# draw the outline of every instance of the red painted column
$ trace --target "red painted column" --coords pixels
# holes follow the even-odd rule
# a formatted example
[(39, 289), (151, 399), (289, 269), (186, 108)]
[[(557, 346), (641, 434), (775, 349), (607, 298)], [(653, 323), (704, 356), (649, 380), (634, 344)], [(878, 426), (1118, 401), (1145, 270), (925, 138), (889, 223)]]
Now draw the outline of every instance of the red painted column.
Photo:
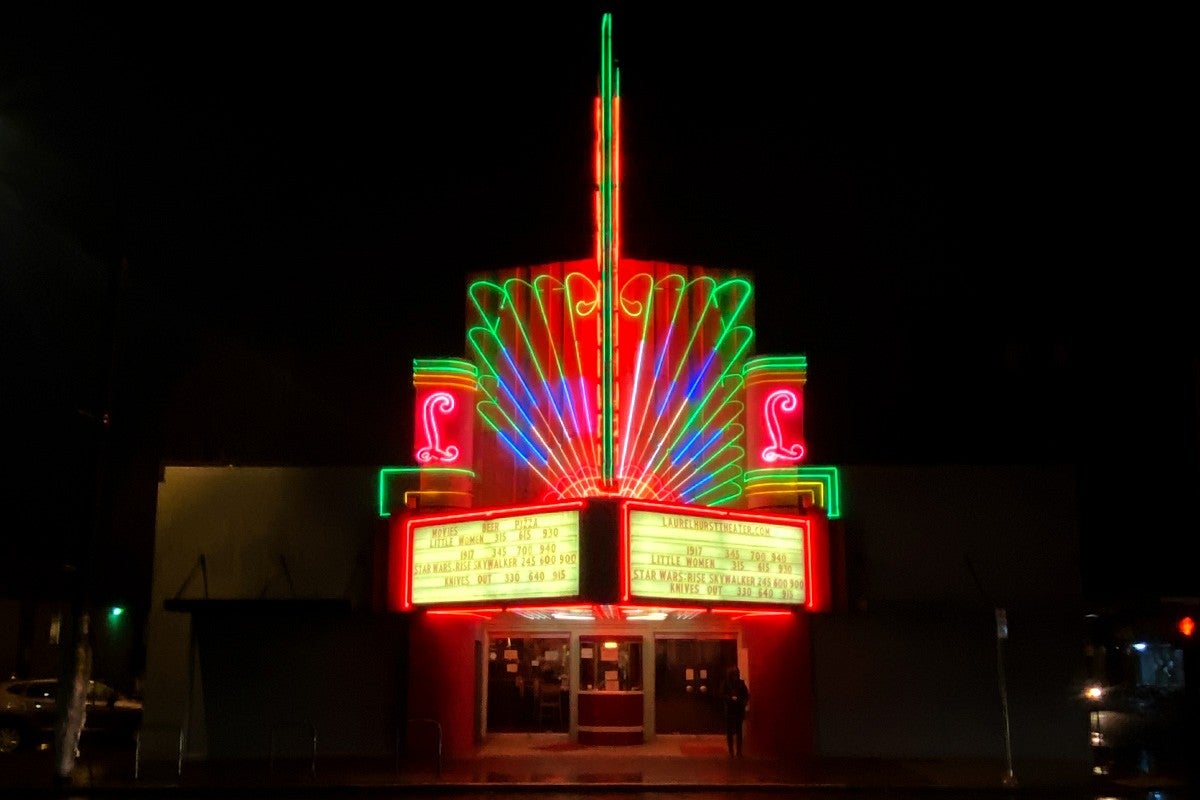
[(425, 718), (437, 720), (442, 726), (444, 756), (451, 757), (470, 755), (474, 747), (474, 710), (478, 701), (475, 679), (475, 642), (478, 637), (478, 620), (450, 615), (443, 616), (419, 613), (414, 616), (410, 627), (409, 658), (408, 718)]
[(476, 409), (477, 367), (464, 359), (441, 359), (415, 359), (413, 369), (414, 400), (413, 457), (420, 470), (420, 504), (422, 508), (436, 507), (469, 508), (472, 504), (474, 479), (474, 442)]
[(806, 558), (807, 573), (806, 577), (807, 609), (813, 612), (829, 611), (832, 607), (833, 597), (833, 568), (830, 538), (829, 521), (823, 509), (812, 509), (806, 514), (809, 524), (809, 537), (807, 545)]
[(809, 618), (806, 612), (800, 611), (790, 615), (753, 617), (743, 620), (743, 639), (748, 652), (747, 682), (751, 698), (745, 722), (745, 745), (747, 757), (782, 757), (803, 758), (812, 757), (815, 746)]
[(744, 368), (746, 405), (745, 416), (746, 444), (746, 465), (748, 470), (778, 469), (795, 466), (804, 462), (805, 449), (803, 396), (806, 379), (806, 359), (802, 356), (762, 356), (747, 361)]

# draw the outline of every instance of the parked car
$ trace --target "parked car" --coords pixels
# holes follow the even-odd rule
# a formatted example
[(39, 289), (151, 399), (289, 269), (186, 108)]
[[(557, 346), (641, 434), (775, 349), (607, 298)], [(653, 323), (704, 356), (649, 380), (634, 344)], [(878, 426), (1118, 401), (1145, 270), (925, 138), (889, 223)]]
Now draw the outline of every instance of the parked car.
[(1098, 775), (1120, 778), (1151, 774), (1183, 774), (1192, 755), (1187, 751), (1188, 743), (1185, 712), (1185, 694), (1182, 689), (1164, 690), (1143, 687), (1135, 690), (1110, 689), (1090, 713), (1090, 736), (1093, 758), (1093, 772)]
[(1123, 778), (1147, 775), (1183, 775), (1194, 758), (1188, 727), (1189, 690), (1185, 682), (1184, 650), (1174, 642), (1149, 637), (1130, 642), (1119, 642), (1098, 652), (1106, 659), (1098, 665), (1098, 680), (1086, 690), (1094, 773), (1112, 778)]
[[(57, 720), (58, 679), (54, 678), (22, 679), (0, 683), (0, 754), (9, 753), (38, 744), (51, 741)], [(142, 719), (142, 701), (123, 695), (106, 682), (92, 680), (88, 688), (84, 729), (81, 740), (102, 740), (117, 742), (133, 742)]]

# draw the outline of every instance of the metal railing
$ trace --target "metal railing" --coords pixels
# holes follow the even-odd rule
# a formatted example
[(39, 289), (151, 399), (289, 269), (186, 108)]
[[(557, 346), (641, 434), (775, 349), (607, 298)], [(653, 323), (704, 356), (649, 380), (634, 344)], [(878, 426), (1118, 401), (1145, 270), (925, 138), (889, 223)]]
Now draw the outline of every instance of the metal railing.
[(165, 732), (177, 734), (176, 776), (181, 777), (184, 757), (184, 747), (185, 739), (183, 727), (172, 725), (160, 725), (156, 726), (143, 726), (138, 729), (135, 739), (134, 764), (133, 775), (135, 780), (139, 780), (141, 776), (141, 770), (143, 750), (143, 734), (148, 731)]
[(287, 730), (300, 730), (306, 732), (311, 742), (309, 762), (309, 772), (315, 778), (317, 751), (317, 730), (315, 725), (309, 720), (277, 723), (271, 726), (269, 734), (269, 769), (272, 773), (275, 767), (278, 733)]
[(397, 725), (395, 743), (395, 761), (394, 766), (396, 773), (400, 773), (401, 759), (408, 740), (408, 733), (416, 727), (424, 727), (436, 733), (436, 774), (440, 778), (442, 770), (443, 746), (443, 734), (442, 727), (439, 721), (431, 718), (410, 718)]

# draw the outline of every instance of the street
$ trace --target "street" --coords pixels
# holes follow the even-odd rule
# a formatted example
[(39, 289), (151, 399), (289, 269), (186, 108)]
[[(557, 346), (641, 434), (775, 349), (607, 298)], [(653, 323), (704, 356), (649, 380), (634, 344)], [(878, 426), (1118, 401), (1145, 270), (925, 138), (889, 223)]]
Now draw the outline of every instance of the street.
[[(485, 758), (449, 764), (439, 775), (426, 764), (394, 770), (394, 765), (374, 760), (356, 764), (330, 758), (313, 769), (310, 762), (244, 764), (233, 770), (198, 764), (186, 766), (181, 778), (169, 764), (144, 765), (135, 778), (133, 748), (92, 746), (81, 753), (70, 786), (55, 786), (50, 750), (18, 752), (0, 759), (0, 797), (41, 798), (193, 798), (301, 800), (305, 798), (489, 798), (493, 800), (564, 800), (572, 798), (663, 800), (685, 798), (700, 800), (753, 796), (772, 797), (913, 800), (976, 800), (981, 797), (1062, 800), (1180, 800), (1192, 796), (1178, 780), (1146, 777), (1121, 781), (1056, 783), (1052, 777), (1031, 775), (1028, 783), (1006, 788), (998, 778), (993, 783), (970, 777), (971, 766), (960, 767), (957, 776), (945, 771), (938, 777), (916, 777), (912, 767), (902, 773), (902, 765), (861, 763), (856, 774), (850, 766), (803, 782), (785, 780), (774, 761), (728, 761), (723, 758), (676, 759), (666, 766), (662, 757), (615, 758), (557, 754), (538, 761), (520, 757), (505, 759)], [(901, 781), (926, 780), (925, 785), (902, 785)]]

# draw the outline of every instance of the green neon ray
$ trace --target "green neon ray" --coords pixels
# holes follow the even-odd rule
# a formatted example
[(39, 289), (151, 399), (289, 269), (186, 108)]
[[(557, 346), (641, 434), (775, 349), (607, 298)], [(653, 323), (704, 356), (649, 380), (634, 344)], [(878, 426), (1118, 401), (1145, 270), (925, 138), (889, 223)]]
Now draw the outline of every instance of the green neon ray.
[(706, 286), (715, 283), (711, 278), (703, 277), (688, 281), (681, 276), (670, 275), (658, 283), (664, 284), (677, 277), (680, 283), (665, 340), (658, 346), (663, 353), (655, 357), (654, 373), (651, 380), (653, 386), (644, 403), (636, 437), (631, 437), (626, 446), (634, 447), (636, 443), (641, 443), (632, 460), (644, 466), (649, 464), (654, 459), (643, 457), (646, 449), (658, 437), (660, 447), (667, 434), (655, 437), (663, 415), (655, 413), (649, 431), (644, 427), (654, 405), (664, 408), (672, 399), (681, 374), (687, 365), (687, 359), (696, 335), (696, 330), (700, 328), (709, 304), (707, 299), (700, 318), (694, 322), (693, 332), (678, 362), (673, 368), (667, 364), (668, 371), (673, 370), (665, 385), (666, 397), (662, 403), (656, 403), (651, 396), (658, 387), (674, 333), (682, 327), (678, 324), (682, 307), (689, 298), (688, 288), (692, 286)]
[[(694, 449), (690, 455), (674, 466), (674, 470), (664, 482), (667, 487), (677, 487), (685, 483), (694, 475), (703, 470), (729, 447), (738, 444), (744, 435), (744, 426), (737, 421), (743, 409), (743, 404), (738, 400), (727, 400), (716, 408), (699, 430), (697, 438), (704, 439), (712, 438), (710, 433), (715, 429), (719, 429), (720, 433), (713, 441)], [(721, 415), (733, 415), (723, 422), (719, 421)], [(666, 463), (665, 457), (661, 462)]]
[[(727, 319), (720, 319), (722, 329), (717, 339), (712, 345), (712, 364), (719, 364), (719, 355), (726, 340), (735, 332), (746, 334), (735, 346), (734, 352), (724, 358), (721, 372), (712, 379), (700, 401), (689, 400), (687, 386), (679, 398), (677, 407), (667, 427), (658, 438), (659, 443), (654, 452), (646, 461), (653, 471), (657, 471), (702, 412), (707, 403), (720, 388), (728, 375), (740, 373), (739, 359), (749, 347), (753, 338), (753, 329), (744, 325), (731, 325)], [(676, 368), (672, 381), (672, 388), (667, 398), (668, 402), (672, 401), (675, 387), (681, 383), (690, 357), (703, 328), (704, 319), (716, 304), (718, 293), (731, 284), (740, 283), (748, 288), (749, 284), (742, 280), (736, 279), (714, 287), (710, 292), (700, 317), (693, 326), (692, 334)], [(679, 420), (687, 410), (689, 402), (695, 403), (693, 409), (668, 447), (663, 447), (669, 437), (676, 431)], [(742, 297), (734, 312), (734, 318), (749, 302), (751, 294), (748, 290)], [(649, 436), (656, 437), (658, 419)], [(698, 382), (705, 377), (703, 373), (697, 378), (690, 380)]]
[(447, 467), (385, 467), (380, 469), (378, 480), (378, 492), (379, 514), (381, 518), (390, 517), (390, 492), (391, 478), (398, 475), (445, 474), (451, 476), (469, 477), (473, 480), (476, 476), (473, 470), (463, 468)]
[[(573, 382), (555, 342), (560, 338), (552, 328), (547, 298), (561, 291), (563, 314), (574, 332), (579, 307), (569, 288), (570, 275), (562, 282), (547, 275), (540, 275), (529, 281), (515, 277), (500, 284), (490, 281), (475, 281), (467, 292), (483, 324), (468, 331), (468, 339), (485, 374), (478, 383), (510, 426), (509, 440), (528, 439), (527, 433), (538, 440), (552, 473), (575, 482), (580, 475), (595, 474), (595, 461), (585, 428), (588, 411), (582, 384), (579, 395), (575, 395), (573, 383), (578, 382), (583, 365), (575, 342), (576, 378)], [(529, 321), (539, 322), (545, 348), (538, 347), (525, 318), (518, 312), (522, 305), (514, 289), (520, 289), (535, 311)], [(517, 334), (510, 344), (501, 334), (507, 319)], [(492, 312), (483, 297), (490, 296), (498, 312)], [(496, 430), (500, 430), (499, 422), (488, 417), (487, 421)], [(519, 364), (532, 369), (528, 377)], [(516, 455), (532, 465), (519, 450)], [(494, 347), (489, 347), (480, 341), (481, 336)], [(516, 420), (522, 416), (528, 424), (523, 425)], [(511, 405), (513, 411), (502, 411)]]
[[(554, 437), (554, 445), (560, 452), (559, 461), (570, 463), (570, 467), (563, 465), (562, 474), (573, 476), (589, 473), (588, 464), (595, 465), (593, 449), (588, 446), (580, 426), (580, 411), (575, 407), (582, 405), (586, 409), (585, 396), (578, 397), (579, 403), (575, 402), (555, 342), (559, 338), (551, 327), (542, 284), (551, 283), (564, 293), (566, 316), (573, 317), (573, 304), (564, 284), (546, 275), (539, 275), (531, 282), (518, 279), (507, 280), (504, 287), (508, 307), (513, 311), (512, 318), (520, 334), (519, 340), (536, 372), (542, 393), (555, 417), (553, 421), (546, 418), (541, 403), (533, 404), (545, 426)], [(517, 305), (511, 286), (529, 290), (542, 322), (543, 337), (550, 350), (550, 359), (540, 352), (522, 318), (516, 314)], [(568, 427), (569, 416), (574, 434)], [(562, 393), (561, 398), (556, 395), (556, 390)], [(562, 410), (567, 405), (567, 414)]]
[[(646, 273), (640, 273), (628, 282), (624, 288), (632, 286), (634, 282), (644, 277), (649, 281), (645, 302), (637, 303), (637, 310), (642, 313), (642, 334), (639, 340), (633, 374), (633, 385), (626, 406), (626, 420), (625, 433), (622, 439), (620, 473), (624, 477), (629, 466), (629, 457), (632, 451), (632, 426), (635, 415), (632, 411), (637, 408), (639, 391), (642, 374), (642, 364), (645, 357), (647, 342), (649, 338), (649, 327), (654, 311), (655, 283), (652, 276)], [(643, 410), (642, 420), (644, 425), (645, 415), (649, 407), (648, 402)]]
[(821, 480), (825, 483), (827, 502), (826, 512), (830, 519), (840, 518), (842, 514), (841, 503), (840, 472), (836, 466), (828, 465), (803, 465), (796, 468), (798, 476), (807, 479)]
[[(476, 407), (477, 413), (482, 420), (498, 434), (504, 434), (505, 427), (511, 430), (516, 430), (516, 424), (506, 413), (503, 408), (491, 401), (479, 401)], [(556, 490), (556, 483), (548, 477), (531, 461), (522, 452), (510, 446), (511, 451), (551, 490)], [(507, 426), (500, 426), (490, 417), (487, 411), (488, 407), (494, 408), (506, 420)]]
[[(731, 429), (714, 440), (711, 433), (732, 402), (740, 406), (741, 369), (739, 360), (751, 343), (753, 332), (748, 325), (738, 324), (752, 297), (752, 286), (742, 278), (719, 282), (706, 275), (689, 280), (675, 272), (656, 281), (644, 273), (632, 276), (622, 291), (623, 309), (631, 316), (642, 315), (642, 336), (632, 377), (633, 383), (621, 451), (622, 476), (651, 474), (679, 457), (675, 448), (684, 440), (691, 449), (681, 461), (670, 468), (675, 472), (666, 482), (677, 487), (681, 479), (688, 480), (688, 468), (696, 463), (713, 464), (712, 453), (721, 454), (733, 435), (735, 441), (741, 434), (741, 428)], [(649, 368), (646, 344), (657, 304), (656, 295), (669, 286), (675, 293), (670, 322)], [(690, 319), (691, 332), (682, 353), (674, 354), (674, 361), (666, 359), (673, 339), (686, 327), (680, 324), (684, 308), (690, 308), (699, 291), (706, 294), (696, 317)], [(695, 383), (690, 400), (684, 380), (694, 353), (707, 360), (704, 374), (690, 377)], [(646, 280), (645, 294), (628, 297), (628, 290), (636, 281)], [(702, 351), (698, 341), (710, 334), (715, 327), (718, 338)]]
[(694, 497), (691, 502), (713, 506), (725, 504), (736, 500), (742, 493), (740, 470), (736, 470), (736, 474), (733, 474), (728, 478)]
[(747, 360), (743, 372), (748, 376), (757, 371), (794, 371), (805, 372), (807, 368), (807, 360), (805, 355), (792, 355), (788, 356), (760, 356)]
[(810, 481), (822, 484), (825, 500), (825, 510), (830, 520), (842, 517), (841, 501), (840, 472), (836, 466), (824, 465), (799, 465), (784, 467), (762, 468), (745, 471), (743, 478), (745, 484), (769, 485), (774, 482), (788, 482), (798, 480)]
[(740, 479), (742, 470), (740, 462), (745, 450), (739, 442), (744, 434), (744, 426), (738, 423), (731, 423), (722, 430), (728, 435), (717, 439), (718, 446), (703, 462), (696, 464), (691, 460), (682, 463), (671, 479), (665, 484), (665, 488), (671, 491), (671, 495), (685, 494), (687, 484), (706, 471), (710, 464), (724, 457), (725, 462), (711, 470), (714, 474), (727, 467), (735, 468)]
[[(505, 419), (511, 424), (514, 435), (528, 442), (527, 432), (535, 437), (542, 448), (540, 453), (558, 474), (567, 475), (573, 471), (561, 461), (561, 444), (555, 438), (553, 429), (546, 421), (545, 416), (519, 370), (513, 371), (525, 395), (530, 401), (529, 406), (543, 423), (539, 424), (529, 416), (529, 412), (513, 394), (511, 390), (507, 393), (502, 392), (499, 387), (509, 385), (504, 376), (497, 371), (493, 362), (489, 360), (487, 364), (490, 372), (486, 375), (481, 375), (479, 386), (499, 410), (511, 404), (529, 424), (519, 424), (505, 411)], [(483, 327), (474, 327), (468, 333), (468, 342), (486, 360), (486, 355), (474, 334), (482, 332), (503, 349), (505, 345), (500, 337)]]
[[(724, 388), (723, 383), (726, 378), (732, 379), (740, 389), (742, 382), (741, 376), (733, 371), (734, 363), (750, 346), (754, 331), (747, 326), (739, 326), (733, 329), (747, 334), (737, 347), (730, 360), (726, 365), (724, 370), (716, 379), (711, 382), (710, 387), (701, 401), (697, 403), (692, 413), (682, 427), (679, 433), (671, 444), (670, 449), (674, 448), (689, 430), (712, 396), (720, 389)], [(724, 402), (728, 402), (727, 398)]]
[(469, 361), (462, 359), (413, 359), (413, 374), (430, 374), (461, 375), (473, 378), (478, 377), (478, 371), (475, 365)]

